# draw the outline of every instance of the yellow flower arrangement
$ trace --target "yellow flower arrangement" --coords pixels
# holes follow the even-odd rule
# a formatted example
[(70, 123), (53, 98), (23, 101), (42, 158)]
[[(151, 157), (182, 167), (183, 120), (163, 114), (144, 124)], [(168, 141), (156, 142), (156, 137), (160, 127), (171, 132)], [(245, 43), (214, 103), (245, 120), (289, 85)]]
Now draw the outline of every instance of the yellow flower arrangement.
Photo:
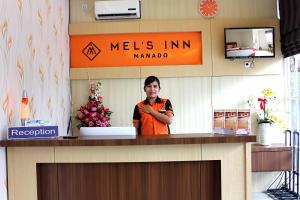
[(259, 109), (256, 105), (256, 103), (252, 103), (254, 102), (250, 100), (246, 101), (251, 108), (253, 110), (257, 113), (258, 117), (258, 124), (267, 123), (273, 124), (274, 123), (278, 123), (284, 130), (288, 127), (284, 124), (284, 120), (275, 115), (278, 113), (278, 104), (280, 103), (276, 96), (276, 94), (272, 89), (268, 88), (261, 90), (262, 97), (256, 98), (259, 103)]

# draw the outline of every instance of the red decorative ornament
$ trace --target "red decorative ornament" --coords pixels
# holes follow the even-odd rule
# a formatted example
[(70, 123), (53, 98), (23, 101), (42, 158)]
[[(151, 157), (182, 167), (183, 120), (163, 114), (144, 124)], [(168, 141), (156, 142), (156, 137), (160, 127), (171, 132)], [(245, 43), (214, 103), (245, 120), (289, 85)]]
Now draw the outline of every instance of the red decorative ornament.
[(217, 0), (203, 0), (200, 2), (199, 9), (199, 10), (203, 17), (205, 17), (209, 18), (214, 17), (217, 13), (218, 9), (218, 5), (216, 1)]
[(267, 99), (263, 98), (258, 98), (258, 101), (260, 101), (260, 108), (261, 110), (265, 110), (265, 104), (267, 103)]

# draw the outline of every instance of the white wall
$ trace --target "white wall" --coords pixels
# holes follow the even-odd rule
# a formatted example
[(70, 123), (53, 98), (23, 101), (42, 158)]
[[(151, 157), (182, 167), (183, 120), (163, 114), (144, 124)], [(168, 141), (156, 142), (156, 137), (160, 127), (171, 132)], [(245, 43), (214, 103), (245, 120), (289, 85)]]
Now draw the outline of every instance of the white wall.
[[(174, 113), (174, 121), (170, 127), (172, 133), (206, 133), (212, 131), (212, 117), (213, 109), (242, 109), (249, 108), (247, 100), (255, 96), (260, 96), (261, 89), (268, 88), (272, 88), (276, 91), (278, 96), (282, 96), (283, 86), (283, 81), (280, 75), (265, 75), (261, 76), (229, 76), (207, 77), (188, 77), (160, 78), (162, 88), (160, 93), (160, 97), (170, 99), (173, 105)], [(145, 94), (143, 90), (143, 83), (144, 79), (99, 79), (93, 81), (100, 81), (102, 85), (104, 101), (104, 105), (108, 107), (114, 112), (111, 116), (111, 122), (112, 126), (132, 126), (132, 120), (134, 105), (145, 99)], [(73, 110), (73, 116), (77, 115), (75, 110), (82, 104), (87, 103), (88, 91), (88, 80), (72, 80)], [(252, 124), (253, 133), (256, 133), (257, 124), (253, 115)], [(79, 133), (76, 127), (77, 122), (74, 118), (73, 129), (75, 134)], [(278, 141), (277, 135), (273, 141)]]
[(237, 43), (237, 47), (252, 47), (253, 45), (252, 31), (251, 29), (239, 30), (239, 31), (232, 29), (234, 30), (228, 30), (227, 34), (226, 35), (226, 40), (229, 42), (235, 42)]
[[(152, 20), (173, 19), (201, 19), (199, 11), (199, 0), (141, 0), (142, 19)], [(219, 6), (219, 10), (217, 14), (216, 18), (234, 18), (243, 20), (253, 18), (263, 18), (265, 19), (276, 18), (276, 1), (272, 0), (217, 0)], [(94, 0), (72, 0), (70, 6), (71, 10), (71, 17), (70, 19), (71, 23), (85, 22), (90, 21), (95, 21), (94, 12)], [(87, 9), (82, 11), (81, 7), (83, 3), (87, 4)]]

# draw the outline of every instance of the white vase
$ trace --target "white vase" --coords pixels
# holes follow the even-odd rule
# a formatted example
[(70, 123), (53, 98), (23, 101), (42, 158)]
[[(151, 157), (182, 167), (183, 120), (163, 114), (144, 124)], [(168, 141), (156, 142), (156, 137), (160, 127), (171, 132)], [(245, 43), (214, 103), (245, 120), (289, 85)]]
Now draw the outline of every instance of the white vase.
[(271, 145), (272, 139), (271, 137), (272, 133), (272, 125), (269, 123), (261, 123), (261, 125), (260, 123), (258, 127), (259, 139), (259, 144), (264, 145), (266, 146)]

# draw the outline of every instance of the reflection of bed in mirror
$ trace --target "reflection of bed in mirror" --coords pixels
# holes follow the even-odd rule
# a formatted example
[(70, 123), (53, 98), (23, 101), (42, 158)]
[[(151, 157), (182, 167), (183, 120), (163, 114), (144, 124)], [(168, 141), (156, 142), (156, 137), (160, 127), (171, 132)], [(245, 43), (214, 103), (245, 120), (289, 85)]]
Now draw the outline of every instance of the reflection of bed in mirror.
[(272, 52), (265, 50), (258, 50), (255, 52), (255, 56), (273, 56), (274, 55), (273, 52)]
[(224, 28), (225, 42), (225, 58), (234, 58), (265, 57), (275, 57), (274, 29), (273, 27), (251, 28)]
[(239, 47), (237, 44), (237, 42), (227, 42), (226, 45), (226, 55), (229, 57), (242, 57), (255, 56), (256, 50), (255, 48), (243, 47)]
[(264, 50), (260, 48), (259, 49), (248, 47), (241, 47), (237, 45), (237, 42), (229, 42), (227, 43), (226, 44), (226, 53), (227, 57), (244, 57), (261, 56), (272, 56), (273, 54), (273, 48), (271, 48)]
[(272, 56), (273, 54), (272, 52), (265, 50), (257, 50), (254, 48), (228, 48), (230, 49), (226, 49), (228, 58), (229, 57), (235, 57), (254, 56)]
[(256, 50), (255, 48), (239, 47), (235, 47), (237, 48), (227, 48), (226, 50), (227, 52), (227, 56), (230, 57), (251, 56), (255, 56), (257, 51)]

